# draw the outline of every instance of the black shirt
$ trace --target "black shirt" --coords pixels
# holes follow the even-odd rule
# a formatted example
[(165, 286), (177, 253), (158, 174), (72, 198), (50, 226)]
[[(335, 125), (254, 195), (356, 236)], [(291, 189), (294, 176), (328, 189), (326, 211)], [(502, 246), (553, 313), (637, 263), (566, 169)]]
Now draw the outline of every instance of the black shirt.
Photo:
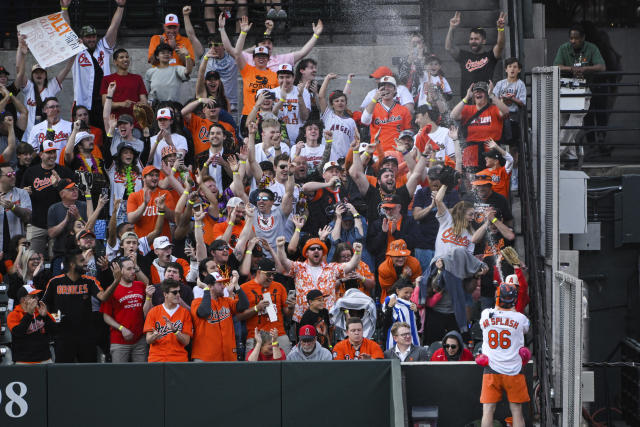
[[(381, 210), (382, 198), (379, 187), (370, 185), (364, 198), (367, 205), (367, 211), (366, 218), (369, 224), (381, 216)], [(400, 197), (402, 205), (401, 210), (403, 217), (407, 217), (407, 210), (412, 198), (407, 189), (406, 185), (401, 186), (403, 187), (397, 188), (395, 193)]]
[(492, 49), (486, 52), (474, 53), (470, 51), (460, 50), (454, 60), (460, 64), (461, 80), (461, 86), (460, 93), (462, 97), (465, 94), (471, 84), (479, 81), (483, 81), (487, 82), (493, 78), (494, 70), (496, 64), (498, 60), (495, 56)]
[[(20, 188), (31, 186), (32, 191), (30, 195), (33, 207), (32, 214), (32, 224), (37, 227), (47, 229), (47, 215), (49, 206), (50, 206), (60, 201), (59, 193), (51, 182), (51, 178), (52, 170), (46, 170), (40, 164), (30, 167), (25, 171)], [(71, 170), (65, 167), (56, 164), (54, 168), (57, 173), (62, 179), (67, 178), (73, 179), (73, 174)]]
[(66, 274), (52, 277), (48, 284), (42, 299), (47, 305), (49, 312), (55, 314), (59, 309), (61, 313), (61, 319), (57, 329), (59, 334), (93, 334), (93, 322), (91, 296), (96, 296), (102, 289), (97, 279), (89, 276), (83, 275), (76, 281), (72, 281)]
[(486, 201), (476, 200), (474, 192), (472, 192), (465, 195), (464, 200), (474, 204), (475, 216), (475, 223), (472, 225), (474, 229), (478, 229), (485, 221), (485, 210), (489, 207), (493, 207), (496, 212), (496, 216), (504, 222), (514, 220), (508, 203), (504, 196), (498, 193), (494, 192), (488, 197)]

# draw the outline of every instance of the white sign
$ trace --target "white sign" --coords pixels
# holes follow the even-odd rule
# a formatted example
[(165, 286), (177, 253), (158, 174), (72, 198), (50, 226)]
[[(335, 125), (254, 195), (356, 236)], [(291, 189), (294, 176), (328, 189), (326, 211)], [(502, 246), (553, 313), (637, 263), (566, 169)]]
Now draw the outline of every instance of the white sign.
[(17, 27), (19, 33), (27, 36), (26, 41), (29, 48), (39, 65), (44, 68), (50, 67), (63, 61), (81, 52), (86, 49), (82, 42), (64, 19), (61, 12), (37, 18), (19, 25)]

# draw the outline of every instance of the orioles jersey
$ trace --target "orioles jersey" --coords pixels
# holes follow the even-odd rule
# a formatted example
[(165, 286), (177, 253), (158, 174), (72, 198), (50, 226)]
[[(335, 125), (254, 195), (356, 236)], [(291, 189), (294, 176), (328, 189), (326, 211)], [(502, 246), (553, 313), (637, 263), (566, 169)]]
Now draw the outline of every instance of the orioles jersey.
[(381, 130), (379, 138), (383, 151), (395, 150), (395, 140), (401, 131), (412, 128), (412, 116), (408, 109), (396, 102), (388, 109), (379, 102), (375, 105), (370, 126), (370, 134), (373, 139), (380, 128)]
[(520, 373), (522, 366), (522, 360), (519, 354), (519, 349), (524, 346), (524, 334), (528, 333), (529, 325), (529, 320), (524, 314), (515, 311), (490, 308), (483, 310), (481, 315), (480, 324), (483, 334), (483, 338), (482, 353), (488, 357), (489, 361), (489, 367), (494, 371), (500, 374), (509, 375), (516, 375)]
[(193, 335), (193, 325), (191, 315), (188, 310), (180, 306), (170, 315), (166, 310), (163, 304), (153, 307), (148, 313), (144, 325), (144, 333), (156, 331), (161, 335), (151, 344), (149, 349), (148, 362), (188, 362), (188, 354), (185, 348), (178, 340), (177, 335), (171, 331), (177, 326), (180, 332), (192, 337)]
[(197, 314), (197, 310), (203, 300), (202, 298), (195, 299), (191, 305), (191, 312), (193, 319), (195, 330), (195, 335), (192, 347), (192, 358), (207, 361), (237, 361), (235, 333), (232, 315), (236, 314), (236, 310), (238, 299), (234, 299), (225, 297), (220, 297), (216, 299), (211, 298), (211, 312), (207, 318), (200, 318)]
[(372, 359), (383, 359), (384, 355), (380, 347), (376, 342), (366, 338), (364, 338), (359, 349), (355, 349), (348, 338), (341, 341), (334, 346), (333, 357), (334, 360), (362, 360), (361, 354), (366, 354), (370, 355)]

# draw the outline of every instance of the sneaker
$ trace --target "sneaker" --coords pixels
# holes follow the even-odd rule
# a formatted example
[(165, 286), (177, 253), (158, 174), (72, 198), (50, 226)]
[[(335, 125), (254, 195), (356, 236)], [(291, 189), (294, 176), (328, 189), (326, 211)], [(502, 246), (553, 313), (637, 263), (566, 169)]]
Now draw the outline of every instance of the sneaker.
[(278, 15), (278, 11), (277, 11), (273, 8), (269, 10), (266, 16), (269, 19), (273, 19), (277, 17)]
[(282, 10), (277, 11), (277, 18), (282, 19), (286, 19), (287, 17), (287, 13), (284, 9), (280, 9)]

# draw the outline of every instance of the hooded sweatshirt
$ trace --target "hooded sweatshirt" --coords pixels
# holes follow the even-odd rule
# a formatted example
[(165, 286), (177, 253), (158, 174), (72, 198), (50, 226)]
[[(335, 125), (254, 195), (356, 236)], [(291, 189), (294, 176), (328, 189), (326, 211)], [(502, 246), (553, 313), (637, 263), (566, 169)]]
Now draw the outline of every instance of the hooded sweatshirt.
[(51, 359), (51, 354), (49, 346), (50, 335), (55, 327), (55, 321), (49, 312), (44, 316), (40, 315), (36, 307), (34, 314), (27, 314), (19, 303), (7, 317), (7, 324), (11, 331), (12, 336), (13, 354), (14, 361), (19, 362), (36, 363)]
[(296, 345), (287, 356), (287, 360), (292, 361), (324, 361), (333, 359), (332, 355), (330, 351), (323, 347), (316, 341), (314, 351), (308, 356), (304, 354), (300, 347), (300, 344)]
[[(462, 337), (459, 332), (454, 330), (455, 331), (450, 331), (443, 337), (442, 342), (443, 347), (437, 350), (432, 356), (431, 361), (473, 361), (474, 359), (471, 351), (466, 348), (463, 344)], [(458, 343), (458, 352), (453, 356), (449, 356), (448, 352), (444, 348), (445, 343), (448, 338), (455, 338)]]

